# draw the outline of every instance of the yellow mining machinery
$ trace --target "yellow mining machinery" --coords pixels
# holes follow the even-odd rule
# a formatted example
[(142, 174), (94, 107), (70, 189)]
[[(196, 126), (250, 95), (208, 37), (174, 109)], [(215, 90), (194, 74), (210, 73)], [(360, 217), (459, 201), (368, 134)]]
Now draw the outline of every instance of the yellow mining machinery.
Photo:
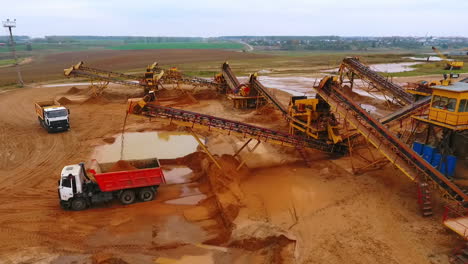
[(330, 112), (330, 106), (322, 98), (308, 98), (305, 96), (292, 96), (288, 108), (288, 113), (291, 118), (289, 121), (289, 133), (293, 135), (303, 135), (317, 139), (322, 139), (329, 140), (336, 144), (343, 140), (338, 131), (338, 122), (333, 113)]
[(92, 84), (92, 89), (91, 90), (94, 95), (100, 95), (110, 82), (132, 87), (143, 87), (146, 93), (158, 90), (159, 80), (161, 77), (161, 73), (157, 73), (153, 70), (149, 70), (151, 66), (148, 66), (144, 76), (140, 76), (110, 71), (84, 66), (84, 62), (80, 60), (80, 62), (64, 70), (64, 75), (68, 77), (84, 77), (90, 79)]
[(448, 70), (458, 70), (464, 67), (464, 62), (462, 61), (452, 61), (450, 60), (435, 47), (432, 47), (432, 50), (437, 53), (440, 58), (446, 63), (446, 65), (445, 69)]
[(259, 90), (254, 87), (252, 82), (256, 79), (257, 75), (253, 73), (249, 78), (249, 83), (240, 83), (227, 62), (224, 62), (221, 68), (221, 73), (215, 75), (215, 82), (219, 85), (221, 93), (226, 93), (228, 99), (232, 101), (234, 108), (242, 109), (247, 108), (256, 108), (260, 106), (265, 104), (265, 99), (259, 92)]
[(451, 85), (455, 82), (451, 79), (454, 79), (459, 78), (459, 74), (449, 73), (451, 74), (444, 74), (442, 80), (422, 81), (416, 82), (418, 83), (412, 83), (408, 84), (407, 88), (405, 89), (407, 93), (413, 94), (416, 98), (418, 98), (422, 96), (430, 96), (432, 93), (432, 87), (438, 85), (447, 86)]

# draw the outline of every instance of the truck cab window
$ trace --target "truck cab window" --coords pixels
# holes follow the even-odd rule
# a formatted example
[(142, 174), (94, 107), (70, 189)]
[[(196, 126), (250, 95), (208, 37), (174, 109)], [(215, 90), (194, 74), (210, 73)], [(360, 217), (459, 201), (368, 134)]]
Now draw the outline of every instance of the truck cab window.
[(62, 178), (62, 182), (61, 186), (63, 187), (67, 187), (70, 188), (71, 186), (71, 182), (69, 178)]
[(65, 116), (68, 114), (68, 111), (64, 109), (60, 110), (58, 110), (47, 112), (46, 113), (47, 117), (52, 118), (60, 117)]

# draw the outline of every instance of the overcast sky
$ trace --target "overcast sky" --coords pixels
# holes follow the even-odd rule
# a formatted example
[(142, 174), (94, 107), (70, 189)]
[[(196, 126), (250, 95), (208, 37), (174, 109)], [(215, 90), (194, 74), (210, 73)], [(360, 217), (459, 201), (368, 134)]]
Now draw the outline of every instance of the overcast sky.
[(73, 0), (0, 0), (0, 19), (17, 18), (17, 26), (14, 34), (38, 37), (46, 35), (94, 35), (169, 36), (200, 36), (204, 37), (234, 35), (329, 35), (352, 36), (431, 36), (468, 36), (468, 0), (284, 0), (239, 0), (235, 1), (221, 0)]

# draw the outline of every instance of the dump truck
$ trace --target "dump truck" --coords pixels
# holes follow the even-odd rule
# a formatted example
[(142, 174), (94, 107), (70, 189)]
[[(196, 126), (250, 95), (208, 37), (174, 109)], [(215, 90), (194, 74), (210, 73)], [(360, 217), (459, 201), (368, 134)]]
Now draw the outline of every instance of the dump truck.
[(59, 104), (58, 102), (52, 100), (50, 101), (41, 101), (35, 103), (35, 108), (39, 123), (49, 132), (63, 131), (67, 131), (70, 127), (69, 119), (69, 115), (70, 111), (65, 107)]
[[(69, 209), (77, 211), (87, 209), (93, 204), (111, 201), (115, 198), (119, 199), (122, 204), (127, 205), (134, 203), (137, 199), (144, 202), (153, 200), (160, 185), (165, 183), (165, 178), (158, 159), (146, 159), (144, 160), (131, 160), (119, 161), (116, 163), (105, 163), (99, 164), (95, 159), (86, 164), (82, 163), (65, 166), (62, 170), (60, 179), (58, 182), (58, 191), (61, 207), (64, 209)], [(123, 162), (127, 166), (122, 166)]]

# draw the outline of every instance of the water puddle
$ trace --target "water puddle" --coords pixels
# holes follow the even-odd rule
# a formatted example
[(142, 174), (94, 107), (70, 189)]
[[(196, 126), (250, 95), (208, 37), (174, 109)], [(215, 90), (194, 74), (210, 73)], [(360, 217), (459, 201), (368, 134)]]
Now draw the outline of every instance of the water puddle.
[[(310, 96), (314, 96), (316, 93), (313, 87), (315, 83), (316, 85), (321, 80), (320, 78), (306, 77), (297, 76), (283, 77), (260, 76), (259, 79), (264, 86), (268, 88), (273, 88), (284, 91), (294, 96), (304, 96), (302, 95)], [(239, 77), (239, 82), (246, 82), (249, 80), (245, 77)]]
[[(373, 64), (369, 65), (370, 69), (377, 72), (390, 73), (403, 72), (412, 71), (416, 69), (412, 67), (410, 67), (421, 63), (419, 62), (404, 62), (400, 63), (391, 63), (377, 64)], [(336, 69), (323, 70), (322, 72), (338, 72), (339, 68), (334, 68)]]
[(430, 56), (426, 57), (402, 57), (405, 58), (417, 61), (441, 61), (443, 60), (439, 57), (435, 56)]
[(122, 158), (121, 156), (122, 134), (117, 135), (114, 143), (105, 145), (97, 146), (93, 154), (93, 158), (102, 163), (117, 161), (121, 159), (146, 159), (150, 158), (167, 159), (173, 159), (185, 156), (196, 151), (199, 143), (189, 134), (186, 132), (170, 131), (172, 132), (160, 131), (158, 132), (134, 132), (124, 133), (123, 148)]
[(163, 170), (166, 181), (166, 184), (176, 184), (189, 183), (191, 180), (192, 175), (193, 177), (193, 172), (190, 168), (186, 167), (178, 166), (164, 166)]
[(204, 194), (195, 194), (197, 195), (192, 195), (179, 198), (171, 200), (165, 201), (166, 204), (189, 205), (194, 205), (198, 204), (198, 202), (206, 198), (207, 196)]

